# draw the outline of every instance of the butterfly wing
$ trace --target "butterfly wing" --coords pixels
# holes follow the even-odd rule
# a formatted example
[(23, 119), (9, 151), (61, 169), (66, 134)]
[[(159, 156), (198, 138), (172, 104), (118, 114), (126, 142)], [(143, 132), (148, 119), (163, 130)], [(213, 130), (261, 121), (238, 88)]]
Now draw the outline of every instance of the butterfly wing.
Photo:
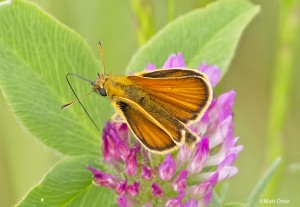
[(172, 68), (170, 69), (165, 69), (157, 70), (150, 72), (144, 72), (137, 74), (139, 76), (153, 78), (163, 78), (180, 77), (194, 76), (206, 78), (206, 76), (202, 73), (198, 71), (189, 69)]
[(127, 76), (133, 83), (135, 85), (147, 93), (150, 97), (166, 111), (180, 121), (184, 123), (189, 123), (198, 119), (201, 117), (208, 107), (212, 99), (212, 90), (209, 82), (206, 76), (203, 74), (193, 70), (172, 69), (168, 70), (161, 70), (153, 72), (141, 74), (143, 76)]
[(125, 98), (119, 97), (114, 97), (113, 104), (117, 110), (120, 115), (123, 116), (135, 136), (145, 148), (152, 152), (159, 153), (164, 153), (169, 152), (178, 148), (173, 140), (171, 135), (167, 129), (160, 123), (150, 115), (141, 107), (135, 102)]

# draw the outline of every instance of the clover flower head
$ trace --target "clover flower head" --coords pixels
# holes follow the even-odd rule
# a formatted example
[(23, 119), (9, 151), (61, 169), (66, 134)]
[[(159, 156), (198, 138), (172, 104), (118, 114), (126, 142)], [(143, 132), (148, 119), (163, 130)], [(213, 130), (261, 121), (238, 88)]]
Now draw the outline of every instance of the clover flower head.
[[(147, 151), (141, 147), (139, 143), (129, 137), (133, 137), (126, 123), (109, 121), (105, 125), (102, 136), (103, 142), (102, 148), (103, 158), (105, 162), (111, 165), (112, 173), (103, 172), (90, 166), (86, 167), (93, 173), (94, 184), (114, 190), (117, 196), (116, 202), (120, 207), (141, 206), (149, 207), (152, 206), (165, 206), (170, 207), (174, 206), (187, 207), (207, 206), (211, 199), (214, 188), (218, 182), (231, 177), (238, 173), (238, 169), (233, 164), (237, 157), (243, 146), (237, 145), (238, 137), (233, 137), (234, 126), (232, 109), (236, 93), (232, 90), (224, 93), (213, 99), (209, 107), (200, 120), (188, 125), (189, 130), (198, 136), (200, 141), (196, 143), (194, 148), (191, 148), (186, 145), (181, 146), (177, 152), (163, 156), (154, 154), (149, 155)], [(215, 87), (220, 79), (221, 71), (216, 65), (211, 66), (203, 62), (196, 70), (206, 74), (212, 86)], [(164, 63), (163, 68), (186, 68), (185, 62), (182, 53), (170, 55), (166, 62)], [(146, 71), (152, 71), (156, 70), (155, 65), (150, 64), (146, 66)]]

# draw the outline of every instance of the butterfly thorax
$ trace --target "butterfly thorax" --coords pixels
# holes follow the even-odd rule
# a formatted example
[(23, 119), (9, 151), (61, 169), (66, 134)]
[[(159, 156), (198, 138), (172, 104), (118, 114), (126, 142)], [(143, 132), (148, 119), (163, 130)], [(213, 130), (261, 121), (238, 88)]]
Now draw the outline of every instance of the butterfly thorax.
[(116, 97), (131, 98), (134, 96), (138, 96), (142, 95), (143, 91), (136, 86), (128, 77), (129, 76), (107, 76), (104, 82), (103, 83), (103, 89), (104, 87), (106, 91), (109, 97), (109, 98), (113, 100), (115, 96)]

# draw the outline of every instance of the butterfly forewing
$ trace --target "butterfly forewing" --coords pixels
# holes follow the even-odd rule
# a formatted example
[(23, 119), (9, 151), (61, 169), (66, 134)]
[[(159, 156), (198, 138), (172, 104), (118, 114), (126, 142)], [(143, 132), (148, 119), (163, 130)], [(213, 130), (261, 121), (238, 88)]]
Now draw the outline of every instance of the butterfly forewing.
[(205, 75), (204, 74), (194, 70), (186, 69), (175, 68), (171, 68), (169, 69), (161, 70), (157, 70), (150, 72), (143, 72), (137, 75), (144, 77), (155, 78), (162, 78), (179, 77), (183, 77), (190, 76), (188, 77), (194, 76), (205, 77)]
[[(135, 84), (148, 93), (151, 98), (161, 106), (170, 114), (182, 122), (185, 123), (195, 120), (201, 116), (208, 106), (212, 98), (211, 88), (207, 80), (198, 73), (193, 71), (192, 73), (199, 74), (199, 76), (187, 76), (173, 77), (174, 74), (178, 74), (183, 75), (180, 71), (176, 72), (176, 70), (170, 70), (171, 77), (154, 78), (137, 76), (128, 76), (129, 79)], [(187, 74), (187, 69), (183, 71)], [(154, 72), (150, 73), (151, 73), (151, 77)], [(168, 71), (167, 69), (162, 71)]]

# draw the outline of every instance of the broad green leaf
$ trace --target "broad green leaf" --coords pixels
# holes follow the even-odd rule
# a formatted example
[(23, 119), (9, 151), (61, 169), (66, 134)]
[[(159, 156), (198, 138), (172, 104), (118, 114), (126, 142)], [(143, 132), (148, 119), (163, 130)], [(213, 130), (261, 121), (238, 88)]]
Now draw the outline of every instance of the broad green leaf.
[(280, 157), (276, 159), (272, 165), (264, 175), (255, 187), (250, 195), (247, 200), (247, 206), (251, 207), (252, 206), (256, 206), (256, 205), (268, 183), (274, 174), (276, 170), (281, 162), (281, 158)]
[(97, 167), (96, 158), (93, 156), (76, 156), (65, 159), (56, 165), (43, 180), (17, 205), (21, 207), (29, 207), (36, 206), (43, 207), (50, 206), (54, 207), (57, 206), (109, 206), (114, 203), (115, 203), (114, 192), (102, 187), (96, 187), (92, 182), (92, 173), (86, 169), (86, 165), (92, 165), (93, 167)]
[(224, 75), (232, 59), (239, 40), (244, 29), (259, 10), (259, 6), (254, 6), (246, 0), (221, 0), (210, 4), (207, 7), (193, 11), (183, 16), (178, 18), (169, 24), (159, 32), (135, 54), (128, 66), (127, 71), (135, 70), (139, 71), (145, 68), (148, 63), (152, 63), (160, 68), (164, 62), (171, 53), (183, 52), (184, 57), (187, 65), (191, 68), (196, 68), (204, 61), (209, 64), (214, 64), (220, 67)]
[[(70, 155), (91, 154), (99, 153), (100, 135), (85, 114), (79, 104), (75, 104), (67, 109), (62, 110), (61, 105), (75, 98), (67, 84), (65, 77), (68, 72), (73, 72), (81, 75), (89, 79), (94, 79), (97, 72), (101, 72), (98, 58), (94, 57), (91, 51), (85, 42), (76, 33), (60, 23), (33, 4), (20, 0), (14, 0), (11, 5), (0, 6), (0, 87), (13, 111), (25, 126), (29, 130), (41, 140), (49, 146), (56, 149), (62, 153)], [(101, 123), (97, 123), (99, 127), (103, 126), (104, 120), (107, 120), (111, 111), (109, 104), (103, 104), (103, 99), (99, 98), (96, 94), (92, 94), (83, 101), (84, 104), (95, 117), (102, 120)], [(73, 87), (77, 91), (79, 95), (91, 90), (91, 84), (78, 79), (72, 78)]]

